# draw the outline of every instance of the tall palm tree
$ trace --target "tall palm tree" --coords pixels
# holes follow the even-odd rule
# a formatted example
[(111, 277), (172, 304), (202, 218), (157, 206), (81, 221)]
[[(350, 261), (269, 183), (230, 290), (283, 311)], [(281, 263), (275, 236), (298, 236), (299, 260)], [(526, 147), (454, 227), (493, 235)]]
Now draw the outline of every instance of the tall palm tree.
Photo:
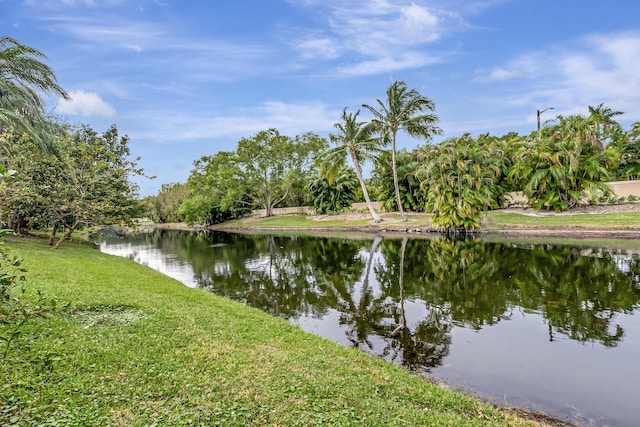
[(392, 166), (397, 207), (401, 215), (402, 220), (406, 221), (399, 190), (396, 156), (397, 151), (396, 140), (398, 132), (402, 130), (412, 137), (427, 140), (443, 131), (434, 124), (439, 120), (437, 116), (432, 113), (435, 109), (435, 105), (432, 100), (422, 95), (415, 89), (408, 89), (404, 81), (395, 81), (386, 91), (387, 98), (384, 102), (377, 98), (377, 109), (367, 104), (363, 104), (374, 116), (372, 123), (381, 136), (382, 141), (392, 145)]
[(367, 206), (372, 217), (375, 222), (381, 222), (381, 219), (373, 207), (363, 178), (362, 165), (365, 161), (375, 159), (379, 150), (378, 146), (379, 142), (374, 136), (375, 129), (370, 123), (358, 122), (357, 118), (360, 113), (359, 109), (356, 113), (347, 113), (347, 108), (344, 108), (342, 116), (342, 121), (333, 125), (339, 132), (330, 135), (330, 139), (336, 146), (328, 150), (321, 157), (320, 166), (331, 185), (347, 156), (353, 163), (357, 178), (360, 183)]
[(597, 107), (590, 106), (588, 107), (590, 115), (587, 120), (594, 124), (595, 132), (600, 140), (604, 142), (610, 135), (611, 130), (616, 126), (621, 126), (612, 118), (625, 114), (621, 111), (615, 111), (601, 103)]
[(46, 145), (47, 137), (51, 123), (44, 120), (44, 103), (39, 93), (57, 95), (67, 100), (71, 99), (66, 91), (58, 85), (56, 77), (51, 68), (42, 61), (48, 59), (43, 53), (31, 47), (22, 44), (9, 36), (0, 36), (0, 132), (12, 128), (19, 133), (26, 132), (42, 145)]

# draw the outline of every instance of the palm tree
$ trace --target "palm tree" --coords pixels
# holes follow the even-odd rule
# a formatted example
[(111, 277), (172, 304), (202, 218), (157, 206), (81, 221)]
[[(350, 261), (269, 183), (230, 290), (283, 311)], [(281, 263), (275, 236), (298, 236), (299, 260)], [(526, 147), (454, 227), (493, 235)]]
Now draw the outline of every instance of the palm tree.
[(58, 85), (56, 77), (51, 68), (41, 61), (47, 57), (38, 50), (22, 44), (10, 37), (2, 36), (0, 40), (0, 131), (5, 131), (11, 128), (20, 133), (25, 132), (29, 134), (42, 146), (46, 146), (51, 123), (43, 119), (44, 103), (39, 93), (58, 95), (64, 99), (69, 100), (70, 98), (66, 91)]
[(366, 104), (362, 105), (374, 115), (372, 123), (381, 136), (382, 141), (392, 145), (392, 166), (397, 207), (401, 215), (402, 220), (406, 221), (400, 195), (396, 161), (396, 138), (399, 131), (403, 130), (412, 137), (428, 140), (433, 136), (441, 133), (441, 129), (433, 125), (438, 121), (438, 117), (432, 113), (435, 109), (435, 105), (432, 100), (422, 95), (416, 89), (408, 89), (405, 83), (401, 81), (396, 81), (386, 91), (387, 98), (384, 102), (377, 98), (378, 109)]
[(612, 118), (624, 114), (622, 111), (614, 111), (602, 103), (595, 107), (591, 106), (588, 107), (590, 115), (587, 120), (594, 124), (595, 132), (603, 143), (610, 135), (612, 128), (621, 126)]
[(362, 171), (362, 165), (365, 161), (375, 159), (379, 150), (378, 147), (378, 140), (373, 136), (375, 129), (370, 123), (362, 122), (358, 122), (357, 118), (360, 112), (359, 109), (355, 114), (351, 113), (347, 113), (347, 108), (343, 109), (342, 121), (333, 125), (338, 131), (338, 133), (329, 135), (331, 140), (337, 146), (328, 150), (321, 157), (321, 168), (331, 186), (341, 167), (345, 161), (345, 157), (349, 157), (353, 163), (357, 178), (360, 183), (367, 206), (372, 217), (375, 222), (381, 222), (381, 219), (375, 211), (370, 200), (363, 176)]

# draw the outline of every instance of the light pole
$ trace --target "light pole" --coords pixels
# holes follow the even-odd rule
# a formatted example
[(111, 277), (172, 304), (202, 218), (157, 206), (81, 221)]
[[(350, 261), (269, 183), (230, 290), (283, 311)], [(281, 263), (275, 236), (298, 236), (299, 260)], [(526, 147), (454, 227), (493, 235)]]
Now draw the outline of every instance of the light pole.
[(552, 110), (555, 108), (553, 107), (549, 107), (542, 110), (537, 110), (537, 128), (539, 131), (541, 127), (540, 122), (540, 115), (546, 111), (548, 110)]

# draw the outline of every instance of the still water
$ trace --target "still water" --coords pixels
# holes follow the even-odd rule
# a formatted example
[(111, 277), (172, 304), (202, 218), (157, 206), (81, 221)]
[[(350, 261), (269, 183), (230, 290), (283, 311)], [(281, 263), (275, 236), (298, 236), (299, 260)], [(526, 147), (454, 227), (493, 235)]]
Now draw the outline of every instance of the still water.
[(419, 373), (435, 377), (455, 388), (463, 388), (493, 402), (541, 412), (583, 426), (636, 426), (640, 423), (640, 283), (640, 255), (623, 251), (580, 246), (521, 243), (489, 243), (478, 239), (456, 240), (441, 238), (375, 237), (355, 239), (157, 230), (128, 237), (103, 237), (101, 251), (131, 258), (190, 285), (249, 305), (286, 319), (308, 331), (403, 365)]

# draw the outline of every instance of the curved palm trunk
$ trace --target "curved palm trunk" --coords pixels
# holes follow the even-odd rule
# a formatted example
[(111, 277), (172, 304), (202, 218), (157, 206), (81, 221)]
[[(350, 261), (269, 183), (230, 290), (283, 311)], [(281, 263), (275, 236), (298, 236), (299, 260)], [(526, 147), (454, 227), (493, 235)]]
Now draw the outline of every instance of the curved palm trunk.
[(399, 183), (397, 171), (396, 156), (396, 134), (394, 131), (392, 141), (392, 169), (393, 173), (394, 187), (396, 198), (397, 207), (399, 212), (401, 216), (401, 221), (405, 222), (407, 219), (404, 212), (402, 205), (399, 188)]
[(375, 211), (370, 200), (363, 177), (361, 168), (357, 158), (352, 152), (351, 155), (356, 170), (356, 174), (361, 186), (366, 203), (370, 213), (374, 221), (374, 222), (378, 223), (382, 221), (382, 220)]

